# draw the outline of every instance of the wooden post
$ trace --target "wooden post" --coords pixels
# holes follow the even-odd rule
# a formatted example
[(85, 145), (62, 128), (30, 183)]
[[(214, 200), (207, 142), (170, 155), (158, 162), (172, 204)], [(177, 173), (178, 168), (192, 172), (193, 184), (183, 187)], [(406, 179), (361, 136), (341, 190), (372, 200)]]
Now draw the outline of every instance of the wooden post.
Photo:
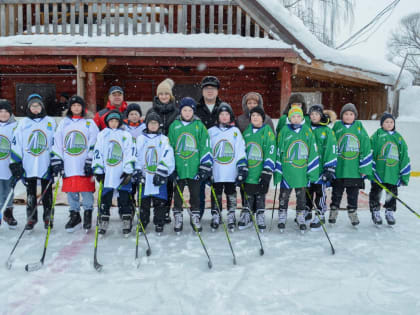
[(96, 73), (94, 72), (89, 72), (87, 73), (86, 92), (86, 97), (87, 109), (95, 114), (97, 110), (96, 99)]
[(76, 68), (77, 72), (77, 95), (81, 96), (81, 97), (85, 98), (85, 79), (86, 75), (84, 71), (83, 70), (83, 61), (82, 56), (77, 56)]
[(281, 79), (281, 88), (280, 107), (280, 113), (282, 113), (286, 107), (292, 91), (292, 65), (288, 63), (284, 63), (282, 67), (281, 69), (280, 67)]

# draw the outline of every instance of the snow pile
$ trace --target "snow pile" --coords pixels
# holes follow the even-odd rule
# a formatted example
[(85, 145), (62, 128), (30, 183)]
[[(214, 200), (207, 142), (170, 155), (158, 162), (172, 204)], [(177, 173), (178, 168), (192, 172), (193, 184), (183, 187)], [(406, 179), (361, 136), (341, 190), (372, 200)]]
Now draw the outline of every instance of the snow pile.
[(399, 107), (399, 116), (398, 121), (407, 121), (420, 122), (420, 86), (412, 86), (407, 88), (400, 91)]

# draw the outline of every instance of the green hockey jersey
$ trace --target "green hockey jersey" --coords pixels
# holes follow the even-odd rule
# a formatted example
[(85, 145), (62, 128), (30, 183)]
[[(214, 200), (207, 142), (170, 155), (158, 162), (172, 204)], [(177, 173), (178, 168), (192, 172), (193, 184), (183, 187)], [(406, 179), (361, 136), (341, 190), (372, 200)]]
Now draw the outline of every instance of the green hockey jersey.
[(187, 123), (183, 121), (179, 117), (170, 125), (169, 130), (168, 137), (171, 145), (174, 149), (176, 171), (180, 179), (192, 179), (197, 175), (200, 164), (211, 167), (213, 163), (210, 144), (209, 136), (206, 128), (199, 118), (198, 119), (195, 115), (191, 122)]
[[(319, 158), (319, 173), (322, 174), (323, 170), (327, 168), (336, 168), (337, 162), (337, 144), (335, 136), (333, 131), (327, 126), (310, 126), (313, 133), (317, 147)], [(323, 184), (319, 179), (316, 183)]]
[(348, 127), (338, 120), (334, 125), (333, 130), (336, 136), (337, 142), (337, 157), (336, 178), (361, 178), (362, 174), (369, 176), (372, 174), (372, 153), (369, 136), (360, 121), (356, 120), (353, 124)]
[(265, 169), (271, 172), (274, 172), (275, 164), (275, 153), (276, 149), (275, 142), (275, 136), (273, 130), (268, 125), (264, 125), (255, 132), (251, 123), (245, 130), (243, 134), (246, 147), (246, 154), (248, 162), (248, 167), (249, 171), (245, 183), (250, 184), (258, 184), (260, 178), (261, 172)]
[[(284, 114), (279, 118), (276, 129), (276, 134), (279, 135), (279, 134), (282, 129), (287, 123), (287, 117), (289, 117), (285, 114)], [(305, 121), (305, 125), (309, 127), (311, 126), (311, 122), (310, 118), (306, 113), (304, 116)]]
[(275, 184), (281, 183), (281, 187), (290, 188), (296, 188), (307, 187), (310, 182), (316, 182), (319, 178), (319, 158), (315, 139), (311, 129), (304, 123), (298, 132), (291, 129), (288, 124), (281, 129), (277, 144), (277, 148), (276, 167), (274, 179)]
[(371, 136), (371, 144), (373, 152), (373, 163), (372, 168), (374, 177), (380, 182), (395, 185), (399, 185), (401, 181), (405, 184), (408, 185), (411, 170), (410, 161), (408, 154), (408, 147), (402, 136), (397, 132), (390, 133), (380, 128)]

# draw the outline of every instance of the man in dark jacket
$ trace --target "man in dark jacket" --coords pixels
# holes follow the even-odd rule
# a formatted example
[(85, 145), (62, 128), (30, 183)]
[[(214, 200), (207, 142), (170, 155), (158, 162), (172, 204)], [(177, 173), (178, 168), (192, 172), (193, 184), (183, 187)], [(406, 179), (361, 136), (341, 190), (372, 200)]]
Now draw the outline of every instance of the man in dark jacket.
[(218, 107), (222, 101), (218, 96), (218, 92), (220, 87), (220, 82), (217, 77), (213, 76), (207, 76), (202, 79), (201, 84), (202, 96), (199, 101), (197, 105), (197, 109), (195, 115), (199, 117), (206, 127), (208, 129), (214, 126), (217, 120), (216, 113)]
[(100, 130), (106, 128), (105, 119), (108, 114), (111, 110), (118, 109), (122, 114), (126, 110), (127, 104), (124, 100), (124, 92), (122, 88), (118, 86), (113, 86), (109, 89), (108, 96), (108, 101), (105, 108), (96, 113), (94, 120), (96, 124)]

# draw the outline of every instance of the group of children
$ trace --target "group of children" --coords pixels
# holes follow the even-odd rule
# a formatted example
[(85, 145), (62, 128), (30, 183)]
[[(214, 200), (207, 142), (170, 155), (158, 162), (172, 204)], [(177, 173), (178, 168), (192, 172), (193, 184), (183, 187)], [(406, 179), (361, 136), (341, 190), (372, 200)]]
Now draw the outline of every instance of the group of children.
[[(278, 220), (278, 229), (283, 230), (286, 225), (290, 194), (294, 188), (296, 196), (296, 222), (302, 232), (309, 226), (316, 230), (325, 219), (326, 206), (326, 187), (333, 186), (330, 208), (329, 223), (336, 223), (340, 203), (345, 189), (347, 194), (347, 211), (352, 225), (359, 224), (357, 209), (359, 189), (364, 188), (364, 178), (372, 180), (372, 188), (369, 196), (373, 222), (381, 225), (380, 206), (380, 194), (384, 185), (396, 195), (399, 184), (407, 185), (410, 174), (410, 164), (405, 141), (395, 129), (395, 119), (386, 112), (381, 119), (381, 126), (370, 140), (361, 122), (357, 120), (358, 113), (354, 104), (347, 104), (341, 109), (340, 118), (330, 129), (330, 119), (321, 105), (312, 105), (306, 114), (306, 105), (302, 95), (292, 95), (286, 112), (279, 121), (277, 136), (272, 127), (264, 123), (266, 118), (262, 106), (256, 106), (249, 110), (249, 125), (242, 133), (235, 125), (235, 116), (229, 104), (222, 102), (216, 110), (217, 124), (208, 130), (195, 114), (197, 105), (194, 99), (186, 97), (179, 102), (179, 114), (170, 124), (166, 136), (162, 130), (166, 124), (155, 110), (148, 111), (143, 124), (140, 106), (133, 103), (126, 108), (125, 116), (118, 110), (111, 110), (105, 117), (106, 128), (100, 131), (93, 120), (88, 118), (85, 101), (79, 95), (69, 98), (67, 115), (56, 127), (55, 120), (47, 116), (41, 95), (35, 94), (28, 97), (27, 116), (18, 123), (14, 122), (10, 102), (0, 101), (0, 134), (2, 147), (0, 163), (4, 164), (0, 172), (0, 204), (3, 206), (18, 180), (23, 178), (27, 191), (27, 229), (31, 231), (38, 220), (36, 196), (37, 182), (41, 182), (44, 226), (48, 229), (52, 204), (52, 182), (54, 177), (63, 176), (62, 191), (67, 193), (70, 217), (65, 227), (70, 233), (82, 224), (81, 207), (83, 207), (83, 229), (91, 229), (95, 186), (94, 177), (103, 188), (99, 208), (99, 233), (105, 234), (109, 225), (112, 200), (116, 195), (124, 235), (130, 235), (137, 203), (141, 203), (140, 218), (145, 227), (150, 221), (150, 208), (154, 207), (153, 222), (157, 233), (163, 232), (172, 195), (174, 196), (174, 231), (178, 233), (183, 230), (184, 188), (189, 187), (190, 223), (196, 232), (202, 230), (200, 210), (200, 184), (206, 181), (211, 187), (211, 227), (214, 231), (221, 224), (222, 194), (226, 195), (228, 229), (251, 227), (254, 215), (259, 229), (265, 230), (266, 196), (274, 173), (274, 185), (280, 184)], [(395, 224), (394, 214), (396, 207), (394, 198), (387, 198), (385, 205), (387, 224)], [(17, 223), (13, 216), (12, 195), (5, 209), (3, 219), (10, 227), (16, 227)], [(237, 196), (236, 189), (239, 185), (242, 198), (242, 210), (236, 223)], [(158, 93), (159, 101), (168, 104), (174, 100)], [(312, 218), (313, 208), (317, 214)]]

